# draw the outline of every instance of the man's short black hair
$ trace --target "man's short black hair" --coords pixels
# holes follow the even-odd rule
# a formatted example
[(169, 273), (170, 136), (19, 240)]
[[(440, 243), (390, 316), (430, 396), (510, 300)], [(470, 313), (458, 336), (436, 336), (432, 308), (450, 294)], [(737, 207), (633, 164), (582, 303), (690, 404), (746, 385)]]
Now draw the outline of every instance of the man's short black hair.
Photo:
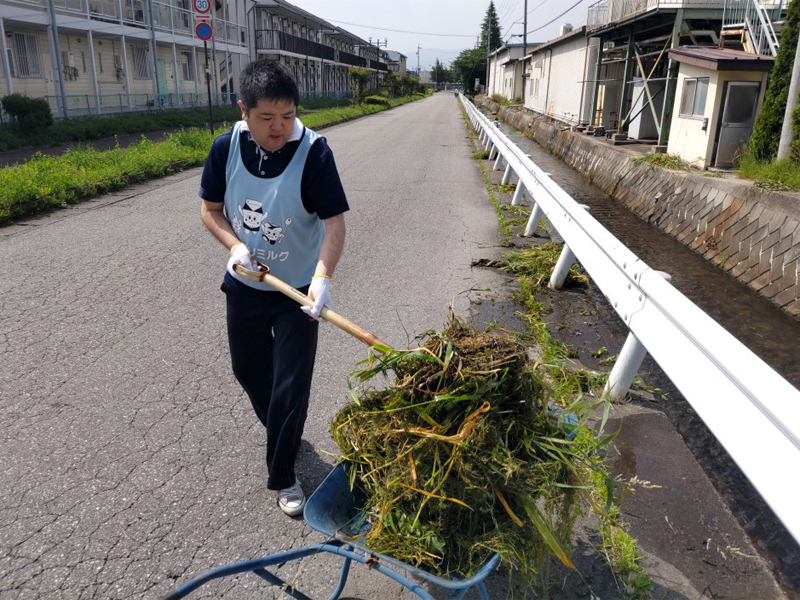
[(292, 102), (295, 106), (299, 106), (299, 92), (296, 84), (291, 74), (287, 68), (274, 60), (262, 59), (249, 63), (240, 74), (240, 89), (241, 97), (246, 112), (255, 107), (261, 99), (276, 101)]

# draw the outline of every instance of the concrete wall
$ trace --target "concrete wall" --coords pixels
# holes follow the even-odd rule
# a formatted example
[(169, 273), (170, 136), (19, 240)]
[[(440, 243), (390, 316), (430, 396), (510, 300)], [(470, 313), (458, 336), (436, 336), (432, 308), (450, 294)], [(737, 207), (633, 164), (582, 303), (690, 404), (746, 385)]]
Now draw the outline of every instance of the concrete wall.
[[(723, 72), (713, 71), (692, 65), (681, 64), (676, 90), (675, 110), (673, 112), (667, 153), (678, 155), (684, 160), (701, 168), (706, 168), (712, 164), (713, 155), (726, 81), (757, 81), (761, 83), (758, 105), (759, 111), (764, 98), (767, 74), (756, 72)], [(702, 118), (679, 115), (685, 79), (694, 77), (709, 77), (709, 85), (704, 114)], [(704, 132), (702, 128), (704, 118), (708, 118), (708, 126)]]
[(553, 153), (642, 218), (671, 235), (793, 315), (800, 316), (800, 194), (762, 190), (744, 181), (726, 180), (635, 164), (625, 152), (593, 137), (570, 131), (544, 118), (537, 118), (514, 109), (490, 103), (491, 109), (500, 113), (503, 118)]

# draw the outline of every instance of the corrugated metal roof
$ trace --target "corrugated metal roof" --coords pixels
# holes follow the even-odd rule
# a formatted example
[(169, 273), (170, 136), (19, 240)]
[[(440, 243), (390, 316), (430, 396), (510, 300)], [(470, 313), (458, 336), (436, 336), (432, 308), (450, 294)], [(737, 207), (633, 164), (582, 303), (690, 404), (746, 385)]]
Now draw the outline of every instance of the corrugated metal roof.
[(720, 71), (758, 71), (765, 72), (771, 70), (775, 59), (771, 56), (754, 54), (739, 50), (706, 46), (682, 46), (678, 48), (669, 50), (670, 59), (683, 63), (690, 64), (711, 70)]

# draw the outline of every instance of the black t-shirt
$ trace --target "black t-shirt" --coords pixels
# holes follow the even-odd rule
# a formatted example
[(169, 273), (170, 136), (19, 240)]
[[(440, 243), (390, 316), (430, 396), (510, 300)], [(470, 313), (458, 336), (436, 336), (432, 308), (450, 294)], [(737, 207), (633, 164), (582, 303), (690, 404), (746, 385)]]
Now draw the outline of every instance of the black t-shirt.
[[(349, 207), (334, 160), (333, 154), (324, 138), (320, 137), (311, 146), (303, 171), (301, 183), (301, 195), (304, 207), (311, 214), (316, 213), (320, 219), (326, 219), (348, 211)], [(239, 137), (241, 154), (244, 165), (252, 175), (266, 179), (277, 177), (283, 172), (290, 162), (300, 144), (300, 140), (287, 142), (281, 149), (275, 152), (267, 152), (261, 149), (248, 133), (244, 131)], [(205, 163), (200, 185), (199, 196), (206, 201), (215, 202), (223, 202), (226, 189), (226, 168), (232, 135), (232, 130), (216, 137)]]

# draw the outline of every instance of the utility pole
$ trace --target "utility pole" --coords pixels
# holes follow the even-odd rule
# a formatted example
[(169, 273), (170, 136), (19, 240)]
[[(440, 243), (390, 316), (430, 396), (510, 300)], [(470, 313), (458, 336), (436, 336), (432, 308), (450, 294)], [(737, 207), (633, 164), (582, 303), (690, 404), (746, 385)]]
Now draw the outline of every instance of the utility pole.
[(778, 160), (780, 160), (788, 157), (792, 140), (792, 115), (797, 104), (798, 94), (798, 85), (800, 78), (800, 38), (799, 36), (794, 60), (784, 118), (782, 126), (777, 156)]
[(421, 48), (422, 47), (418, 45), (417, 52), (417, 77), (419, 82), (421, 78), (420, 67), (420, 57), (419, 52)]
[(491, 37), (491, 26), (487, 30), (487, 53), (486, 76), (486, 86), (485, 93), (488, 97), (489, 93), (489, 81), (490, 71)]
[(524, 12), (523, 25), (524, 29), (523, 34), (523, 60), (527, 53), (527, 17), (528, 13), (527, 8), (528, 4), (527, 0), (524, 0)]

